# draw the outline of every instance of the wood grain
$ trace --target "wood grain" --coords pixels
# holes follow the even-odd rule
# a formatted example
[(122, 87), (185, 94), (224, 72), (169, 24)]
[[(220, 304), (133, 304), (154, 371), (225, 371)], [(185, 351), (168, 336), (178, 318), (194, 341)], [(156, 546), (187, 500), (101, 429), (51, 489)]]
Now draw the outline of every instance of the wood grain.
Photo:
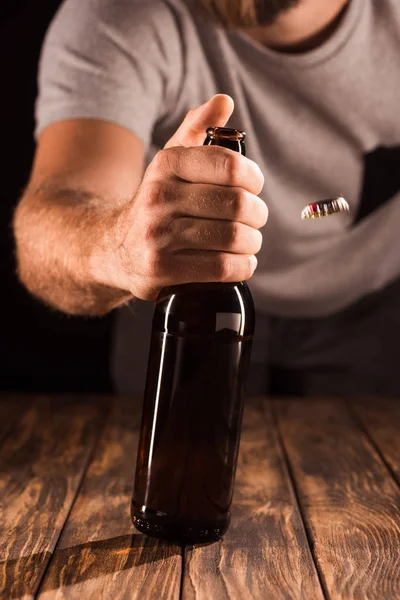
[(23, 416), (32, 401), (32, 398), (28, 396), (22, 396), (14, 394), (0, 394), (0, 446), (3, 442), (9, 433), (13, 431), (17, 423)]
[(139, 431), (139, 403), (133, 399), (117, 399), (114, 406), (67, 523), (64, 529), (55, 553), (40, 590), (39, 598), (49, 600), (65, 598), (69, 600), (92, 598), (97, 599), (145, 599), (170, 600), (179, 599), (182, 562), (182, 552), (179, 546), (147, 538), (136, 532), (131, 523), (130, 508)]
[(323, 596), (302, 523), (290, 485), (282, 453), (280, 449), (269, 409), (265, 413), (260, 403), (254, 401), (245, 411), (240, 454), (237, 475), (231, 528), (222, 542), (212, 545), (196, 546), (186, 550), (183, 589), (183, 600), (263, 599), (280, 600), (322, 600)]
[(357, 415), (368, 434), (384, 457), (400, 486), (400, 399), (389, 398), (377, 399), (372, 400), (358, 401), (351, 404), (351, 408)]
[(378, 454), (340, 401), (311, 400), (307, 401), (281, 401), (276, 403), (281, 429), (305, 519), (313, 545), (313, 551), (329, 598), (337, 600), (398, 600), (400, 596), (400, 492)]
[(63, 399), (37, 398), (16, 423), (12, 435), (8, 435), (0, 449), (0, 597), (5, 598), (33, 598), (47, 565), (74, 499), (96, 438), (100, 412), (96, 405), (82, 399)]

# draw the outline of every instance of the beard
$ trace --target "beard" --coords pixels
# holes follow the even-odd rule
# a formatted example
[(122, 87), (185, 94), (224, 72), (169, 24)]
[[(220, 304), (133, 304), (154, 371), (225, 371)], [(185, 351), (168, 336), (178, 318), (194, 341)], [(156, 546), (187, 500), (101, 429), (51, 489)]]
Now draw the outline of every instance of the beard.
[(256, 2), (257, 6), (257, 10), (258, 24), (263, 25), (269, 25), (274, 23), (280, 14), (299, 4), (300, 0), (261, 0)]
[(227, 27), (254, 27), (262, 25), (270, 25), (274, 23), (280, 14), (297, 5), (302, 0), (198, 0), (208, 16), (214, 20)]

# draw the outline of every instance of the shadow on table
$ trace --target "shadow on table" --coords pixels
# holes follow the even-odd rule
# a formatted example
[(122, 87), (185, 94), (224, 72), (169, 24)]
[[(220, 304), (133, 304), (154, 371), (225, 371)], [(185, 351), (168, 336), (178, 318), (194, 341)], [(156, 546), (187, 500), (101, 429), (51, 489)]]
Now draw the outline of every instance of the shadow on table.
[(6, 592), (9, 600), (31, 594), (35, 594), (44, 576), (44, 582), (40, 588), (41, 592), (52, 590), (123, 571), (142, 566), (146, 569), (148, 565), (182, 554), (181, 548), (177, 545), (146, 537), (139, 534), (132, 534), (83, 544), (66, 548), (57, 549), (52, 556), (48, 551), (30, 556), (8, 561), (0, 562), (0, 594)]

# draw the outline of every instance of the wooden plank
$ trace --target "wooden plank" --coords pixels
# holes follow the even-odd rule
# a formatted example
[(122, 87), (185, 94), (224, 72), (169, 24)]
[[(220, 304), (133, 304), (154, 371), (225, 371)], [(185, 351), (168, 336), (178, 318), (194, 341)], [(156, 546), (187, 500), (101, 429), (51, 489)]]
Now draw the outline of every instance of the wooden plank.
[(346, 409), (345, 404), (339, 401), (319, 400), (281, 401), (276, 403), (281, 430), (308, 530), (313, 543), (313, 551), (328, 597), (335, 600), (398, 600), (400, 596), (400, 491), (379, 456)]
[(138, 402), (132, 399), (116, 401), (87, 473), (40, 590), (39, 598), (48, 600), (66, 598), (70, 600), (92, 598), (119, 599), (128, 598), (171, 600), (179, 598), (182, 563), (182, 551), (180, 547), (143, 536), (134, 530), (130, 516), (130, 508), (139, 431)]
[(14, 394), (8, 394), (2, 393), (0, 396), (0, 446), (24, 414), (32, 401), (32, 398), (26, 396), (22, 396)]
[(292, 492), (283, 456), (277, 438), (269, 407), (253, 402), (245, 411), (231, 526), (223, 541), (213, 545), (196, 546), (186, 550), (183, 589), (183, 600), (261, 599), (286, 600), (321, 600), (323, 596), (295, 498)]
[(400, 399), (390, 398), (370, 399), (369, 400), (352, 402), (351, 407), (355, 412), (361, 423), (383, 456), (389, 467), (400, 485)]
[(80, 399), (38, 398), (17, 423), (12, 434), (8, 436), (0, 450), (0, 597), (30, 599), (35, 594), (74, 499), (96, 437), (100, 410), (93, 404)]

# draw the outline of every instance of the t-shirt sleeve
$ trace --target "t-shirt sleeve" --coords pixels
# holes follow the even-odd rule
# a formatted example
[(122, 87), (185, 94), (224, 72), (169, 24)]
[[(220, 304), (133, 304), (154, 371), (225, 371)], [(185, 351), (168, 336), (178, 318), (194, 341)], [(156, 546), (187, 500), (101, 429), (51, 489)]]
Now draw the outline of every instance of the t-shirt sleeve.
[(104, 120), (118, 124), (134, 132), (143, 142), (146, 149), (150, 146), (153, 130), (157, 123), (167, 116), (176, 103), (182, 79), (182, 57), (178, 23), (168, 4), (162, 0), (65, 0), (52, 22), (46, 35), (40, 59), (38, 82), (39, 91), (36, 103), (36, 138), (45, 127), (54, 122), (74, 118), (88, 118)]

